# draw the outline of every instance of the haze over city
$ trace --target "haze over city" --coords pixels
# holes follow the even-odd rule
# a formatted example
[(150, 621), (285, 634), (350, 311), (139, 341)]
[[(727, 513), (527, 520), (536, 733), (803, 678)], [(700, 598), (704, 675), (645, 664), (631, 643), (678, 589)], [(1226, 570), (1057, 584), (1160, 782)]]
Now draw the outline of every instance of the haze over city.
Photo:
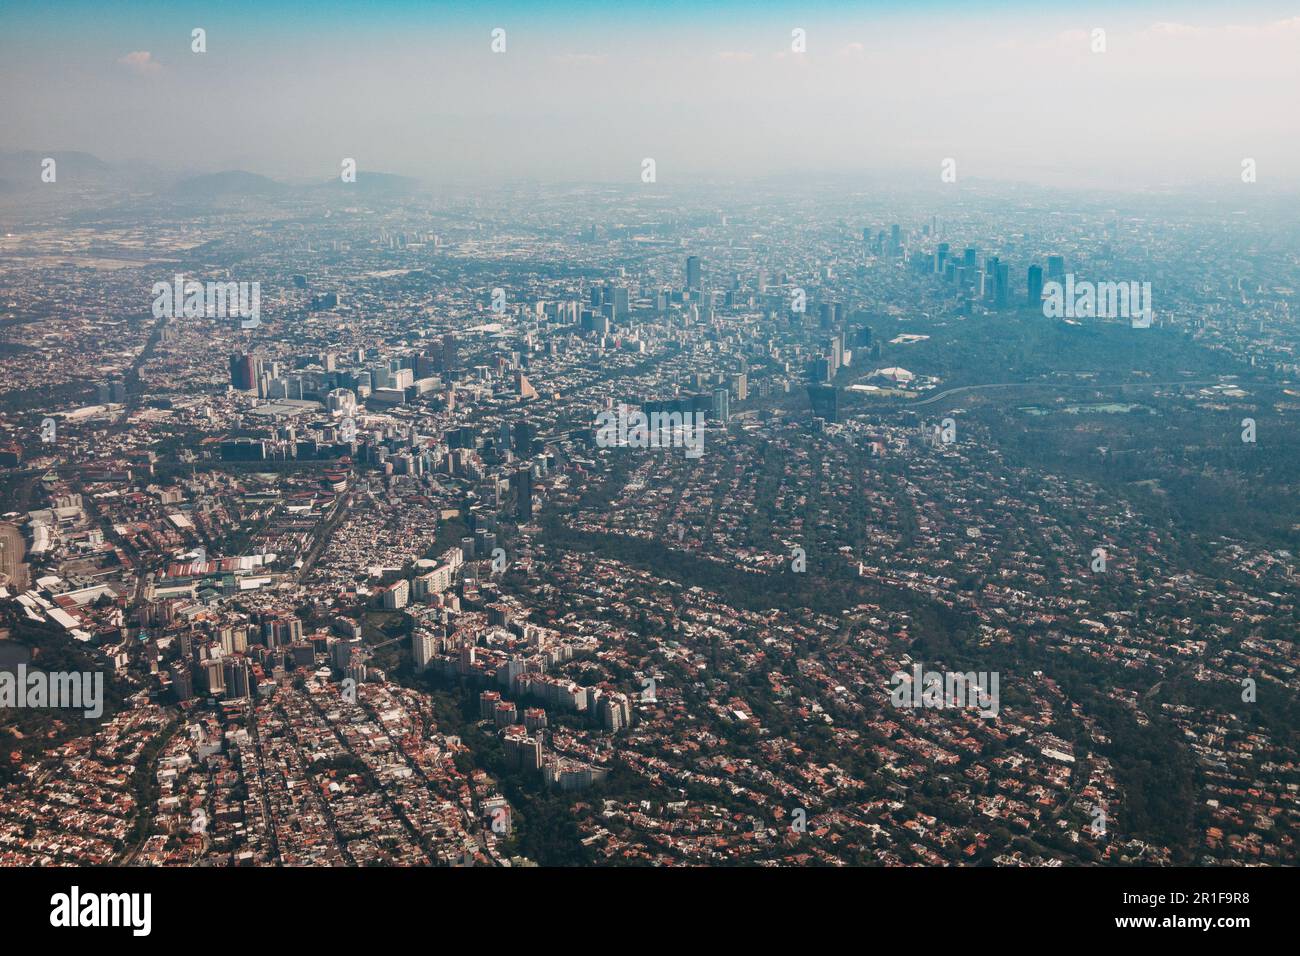
[[(1289, 122), (1300, 72), (1300, 16), (1287, 4), (1103, 4), (1068, 10), (1019, 3), (821, 4), (809, 11), (777, 4), (407, 3), (133, 4), (106, 16), (97, 4), (16, 2), (4, 11), (0, 95), (8, 149), (83, 149), (101, 157), (204, 172), (238, 168), (295, 181), (329, 176), (342, 156), (355, 156), (361, 166), (439, 182), (464, 180), (633, 181), (642, 157), (655, 157), (663, 183), (847, 172), (924, 180), (942, 157), (957, 157), (965, 177), (1063, 186), (1145, 188), (1230, 182), (1241, 155), (1260, 160), (1262, 189), (1295, 189), (1300, 124)], [(206, 28), (213, 56), (192, 56), (189, 31)], [(491, 55), (489, 33), (504, 28), (508, 55)], [(791, 52), (791, 30), (806, 30), (806, 53)], [(1095, 28), (1107, 31), (1104, 56), (1089, 49)]]

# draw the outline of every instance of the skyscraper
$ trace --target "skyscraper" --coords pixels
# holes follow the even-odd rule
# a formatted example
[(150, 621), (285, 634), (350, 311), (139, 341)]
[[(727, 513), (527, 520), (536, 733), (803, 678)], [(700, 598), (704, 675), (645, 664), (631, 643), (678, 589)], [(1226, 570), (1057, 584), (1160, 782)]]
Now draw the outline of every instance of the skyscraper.
[(532, 472), (530, 467), (526, 466), (519, 469), (513, 473), (513, 481), (517, 496), (516, 517), (520, 522), (525, 522), (531, 519), (533, 498), (532, 487)]
[(713, 392), (713, 419), (718, 422), (725, 425), (729, 420), (729, 401), (730, 393), (728, 387), (716, 387)]
[(689, 256), (686, 261), (686, 288), (689, 290), (700, 290), (702, 286), (702, 273), (701, 262), (698, 256)]
[(258, 363), (252, 354), (244, 354), (236, 352), (231, 356), (230, 365), (231, 384), (234, 388), (245, 391), (252, 391), (256, 386), (258, 378)]
[(619, 286), (615, 286), (612, 291), (612, 306), (613, 304), (612, 316), (615, 321), (619, 321), (627, 318), (630, 313), (629, 292), (627, 288)]
[(1036, 264), (1029, 267), (1027, 281), (1028, 286), (1027, 297), (1027, 304), (1031, 307), (1037, 307), (1041, 305), (1043, 282), (1043, 269)]
[(999, 262), (996, 267), (994, 275), (994, 303), (996, 308), (1004, 308), (1009, 304), (1010, 298), (1009, 267), (1007, 263)]
[(838, 422), (838, 391), (833, 385), (825, 384), (809, 384), (808, 390), (813, 416), (821, 418), (830, 423)]
[(532, 444), (536, 434), (536, 427), (526, 419), (522, 419), (515, 422), (513, 432), (513, 449), (515, 454), (521, 458), (531, 455)]

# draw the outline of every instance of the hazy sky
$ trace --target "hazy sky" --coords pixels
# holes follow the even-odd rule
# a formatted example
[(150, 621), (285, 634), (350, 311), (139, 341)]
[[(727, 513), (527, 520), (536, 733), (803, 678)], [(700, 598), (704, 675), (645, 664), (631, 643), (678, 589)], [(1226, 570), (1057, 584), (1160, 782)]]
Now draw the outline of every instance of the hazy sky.
[[(1300, 3), (1121, 3), (1055, 8), (1041, 3), (680, 3), (666, 2), (400, 3), (34, 3), (5, 0), (0, 9), (0, 149), (84, 149), (106, 158), (204, 170), (242, 168), (290, 180), (334, 176), (343, 157), (355, 157), (360, 166), (432, 179), (523, 178), (638, 182), (642, 158), (654, 157), (660, 183), (798, 172), (882, 171), (938, 180), (942, 159), (955, 158), (959, 175), (1082, 185), (1239, 182), (1242, 158), (1256, 158), (1260, 184), (1295, 189), (1300, 165)], [(193, 27), (207, 29), (207, 53), (189, 51)], [(806, 29), (807, 53), (791, 52), (791, 30)], [(1105, 28), (1107, 52), (1091, 53), (1091, 30)], [(506, 53), (490, 51), (494, 27), (506, 29)]]

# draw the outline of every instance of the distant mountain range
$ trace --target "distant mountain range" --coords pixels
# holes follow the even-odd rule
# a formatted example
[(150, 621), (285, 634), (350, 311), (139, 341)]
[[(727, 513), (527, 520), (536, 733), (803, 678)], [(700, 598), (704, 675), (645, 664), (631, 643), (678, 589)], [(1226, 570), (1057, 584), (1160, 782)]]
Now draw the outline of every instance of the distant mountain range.
[(342, 194), (349, 189), (365, 195), (404, 195), (415, 191), (419, 184), (417, 180), (408, 177), (382, 172), (358, 171), (355, 183), (345, 183), (338, 177), (312, 188), (323, 188)]
[(34, 187), (48, 184), (42, 181), (43, 162), (47, 157), (55, 160), (56, 183), (60, 181), (76, 180), (97, 185), (109, 183), (113, 175), (113, 167), (89, 153), (77, 151), (53, 151), (43, 152), (27, 150), (0, 154), (0, 179), (6, 180), (17, 190), (29, 184)]
[(165, 194), (186, 199), (214, 199), (233, 196), (268, 197), (283, 195), (292, 191), (291, 187), (261, 175), (240, 170), (235, 170), (189, 177), (176, 182)]
[[(102, 190), (125, 189), (148, 192), (163, 202), (208, 203), (247, 198), (269, 200), (298, 197), (345, 198), (350, 192), (359, 197), (386, 198), (409, 195), (419, 189), (419, 182), (413, 178), (382, 172), (358, 171), (355, 182), (345, 183), (339, 178), (307, 185), (291, 185), (249, 171), (233, 170), (189, 176), (166, 172), (142, 162), (108, 163), (85, 151), (24, 151), (0, 153), (0, 195), (19, 196), (57, 185), (72, 185), (80, 189)], [(43, 159), (55, 159), (57, 176), (55, 184), (44, 183), (41, 178)]]

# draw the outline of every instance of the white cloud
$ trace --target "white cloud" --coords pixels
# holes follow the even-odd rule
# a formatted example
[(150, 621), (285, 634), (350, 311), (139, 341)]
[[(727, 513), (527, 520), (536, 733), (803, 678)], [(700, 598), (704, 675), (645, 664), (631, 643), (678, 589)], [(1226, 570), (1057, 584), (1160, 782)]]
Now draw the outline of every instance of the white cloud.
[(117, 60), (118, 63), (141, 75), (148, 75), (155, 74), (162, 70), (162, 66), (158, 61), (154, 60), (151, 53), (147, 51), (135, 51), (127, 54)]

